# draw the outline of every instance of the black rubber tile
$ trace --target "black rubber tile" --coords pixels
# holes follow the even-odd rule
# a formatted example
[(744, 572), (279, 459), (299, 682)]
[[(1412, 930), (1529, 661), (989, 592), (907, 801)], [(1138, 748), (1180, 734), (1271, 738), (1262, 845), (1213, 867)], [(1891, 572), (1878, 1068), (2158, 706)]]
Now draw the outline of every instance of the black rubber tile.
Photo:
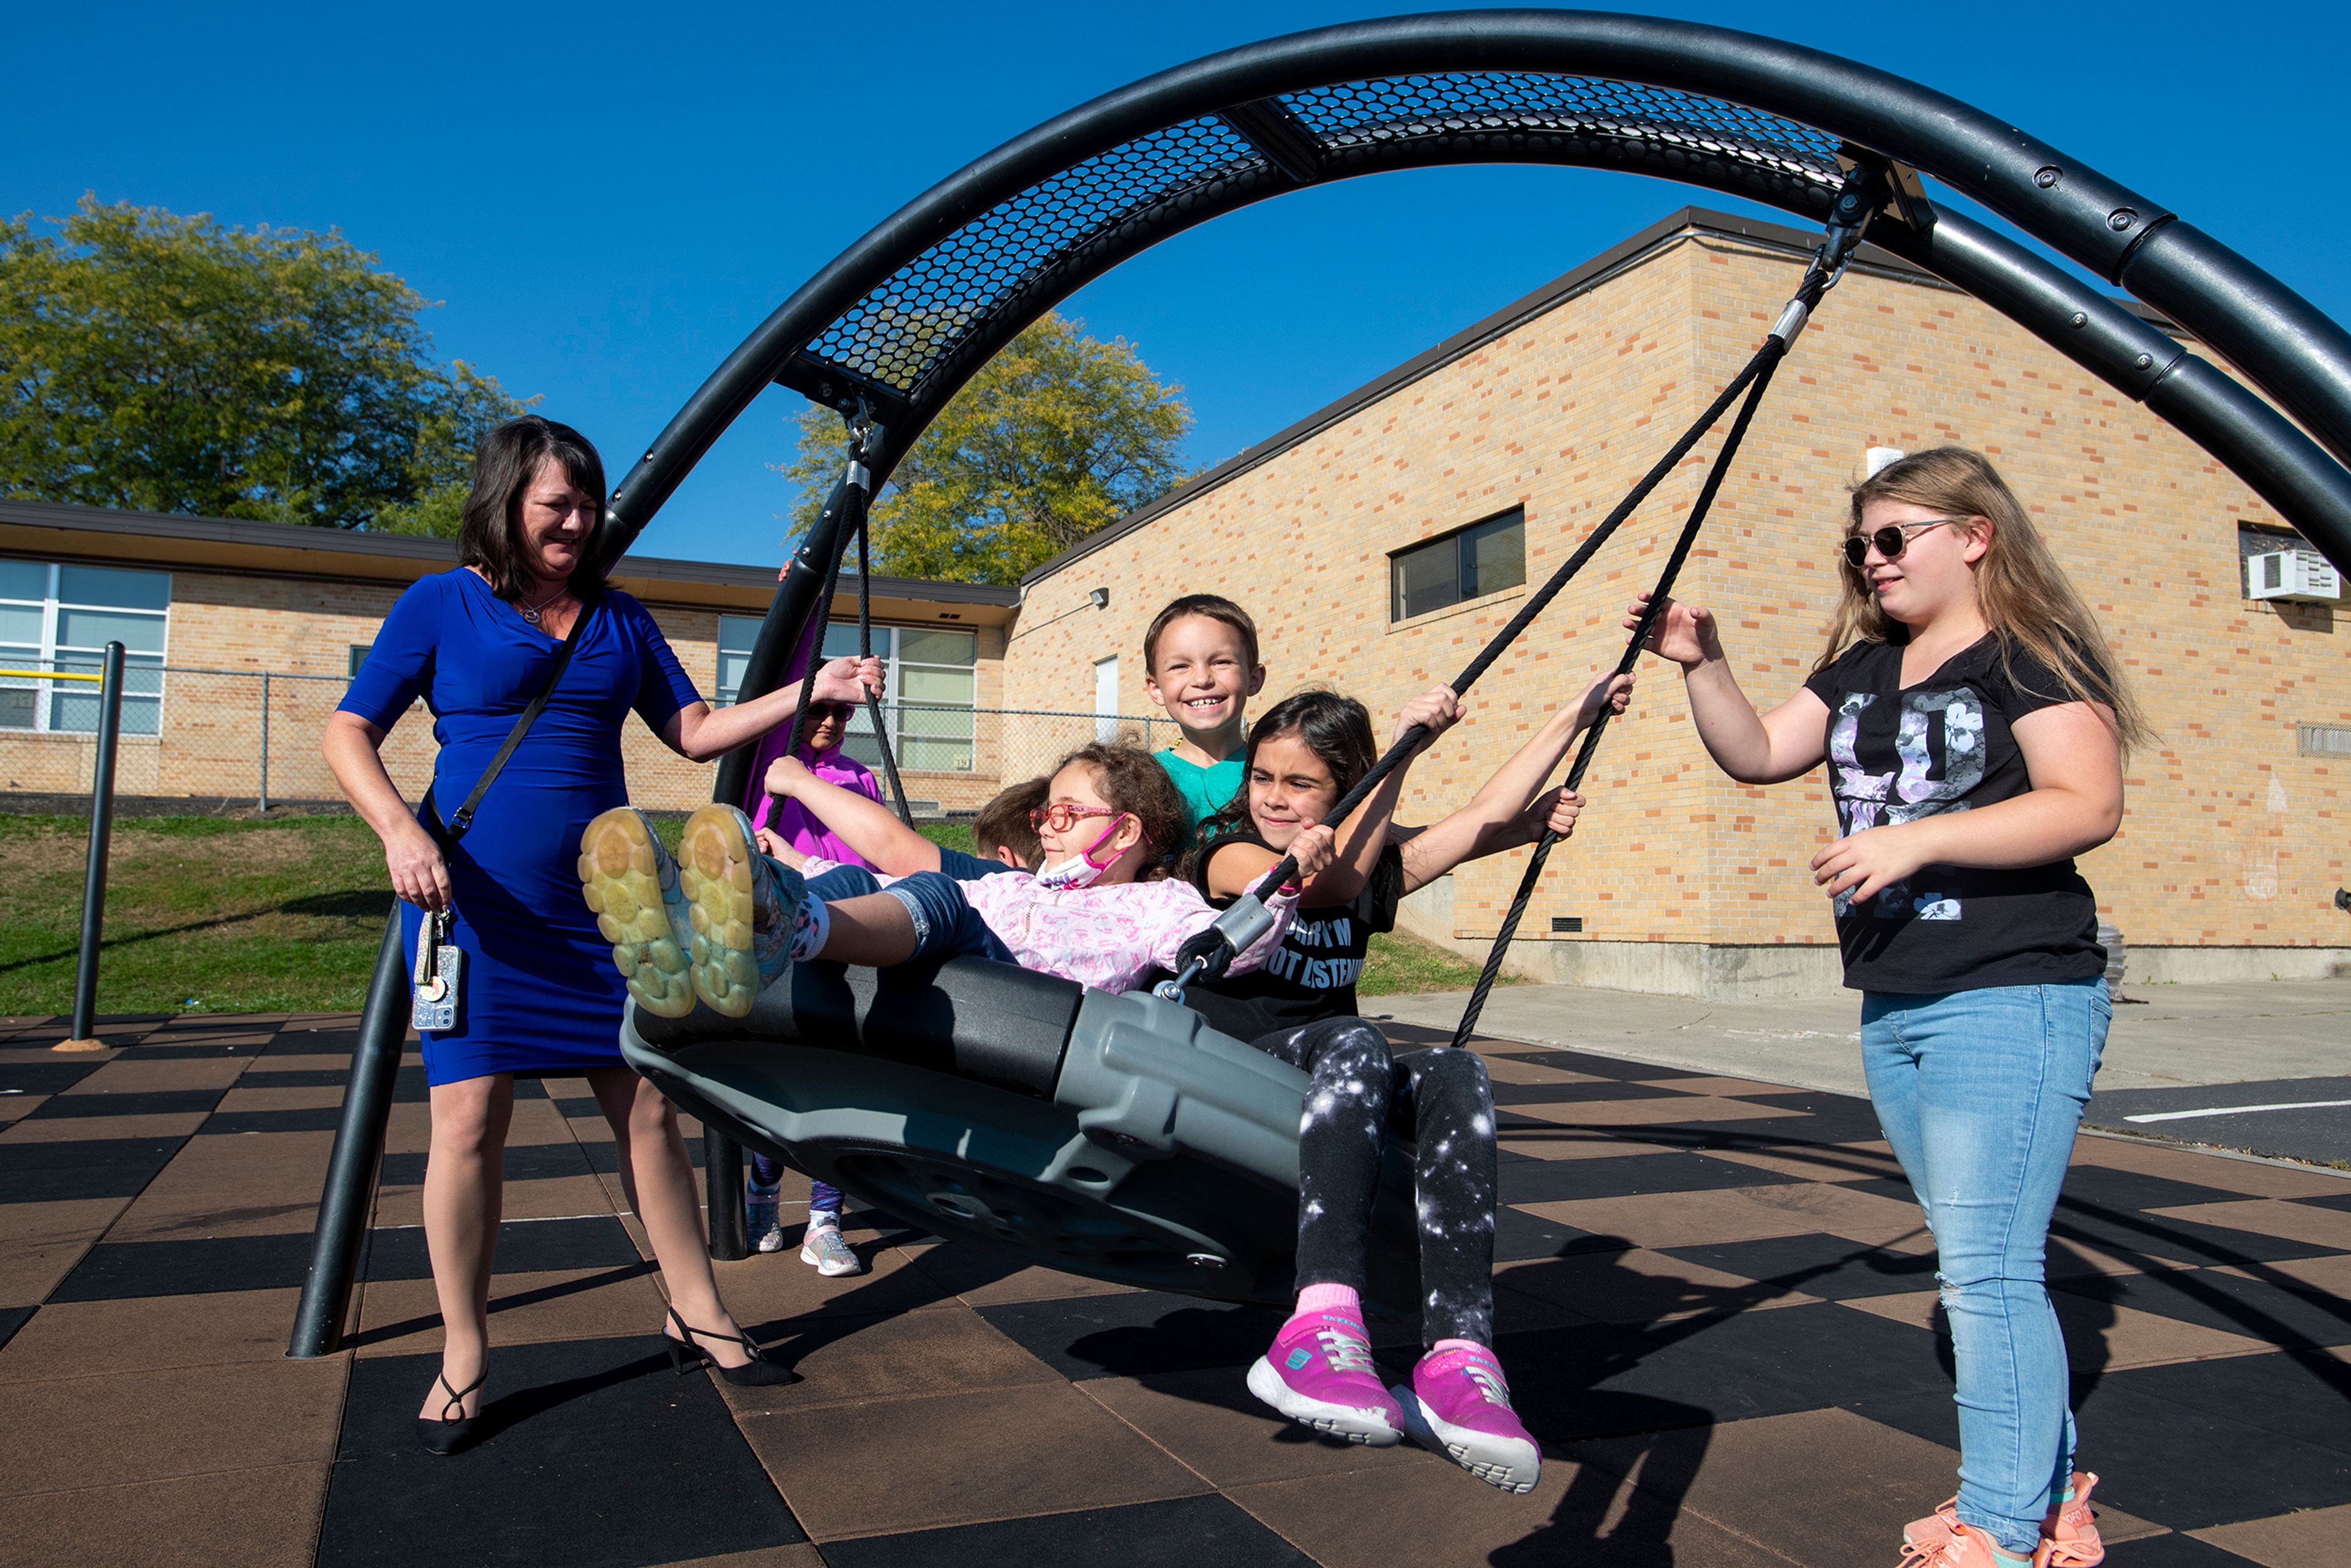
[[(297, 1027), (280, 1030), (265, 1050), (266, 1054), (323, 1054), (354, 1051), (358, 1042), (357, 1029), (311, 1029)], [(416, 1048), (412, 1040), (407, 1046), (412, 1052)]]
[(1496, 1348), (1510, 1383), (1514, 1406), (1531, 1432), (1545, 1441), (1566, 1441), (1821, 1409), (1865, 1389), (1934, 1390), (1948, 1404), (1948, 1387), (1927, 1332), (1823, 1303), (1642, 1325), (1601, 1325), (1501, 1336)]
[(2084, 1242), (2126, 1257), (2141, 1257), (2200, 1266), (2224, 1266), (2339, 1255), (2339, 1249), (2177, 1218), (2062, 1204), (2052, 1221), (2052, 1235), (2064, 1239)]
[(1867, 1099), (1818, 1092), (1792, 1091), (1784, 1092), (1738, 1095), (1741, 1102), (1803, 1113), (1802, 1118), (1776, 1119), (1765, 1124), (1746, 1124), (1752, 1133), (1780, 1141), (1865, 1143), (1882, 1137), (1882, 1127)]
[(217, 1113), (208, 1117), (198, 1131), (207, 1135), (331, 1131), (339, 1126), (342, 1111), (337, 1106), (245, 1110)]
[(114, 1165), (154, 1171), (169, 1161), (187, 1141), (183, 1136), (152, 1138), (96, 1139), (42, 1141), (0, 1141), (0, 1188), (19, 1173), (54, 1169), (75, 1170)]
[(1520, 1084), (1495, 1082), (1489, 1085), (1493, 1103), (1499, 1106), (1531, 1104), (1572, 1104), (1615, 1101), (1668, 1099), (1677, 1093), (1667, 1082), (1612, 1079), (1588, 1082)]
[(1493, 1057), (1614, 1080), (1668, 1082), (1672, 1080), (1705, 1076), (1692, 1072), (1689, 1069), (1628, 1061), (1570, 1051), (1489, 1051)]
[(1795, 1182), (1802, 1178), (1714, 1158), (1696, 1152), (1673, 1152), (1556, 1161), (1529, 1158), (1506, 1164), (1499, 1170), (1500, 1198), (1506, 1204), (1573, 1200), (1779, 1185)]
[(2120, 1276), (2086, 1275), (2053, 1282), (2053, 1290), (2262, 1340), (2283, 1349), (2351, 1345), (2351, 1301), (2299, 1282), (2271, 1281), (2208, 1270), (2187, 1270)]
[(2243, 1193), (2141, 1173), (2076, 1163), (2067, 1171), (2060, 1199), (2061, 1205), (2126, 1212), (2189, 1206), (2203, 1203), (2243, 1201)]
[[(507, 1145), (504, 1150), (503, 1175), (507, 1181), (545, 1179), (590, 1174), (591, 1167), (588, 1157), (577, 1143), (554, 1145)], [(392, 1152), (384, 1156), (381, 1181), (388, 1186), (416, 1185), (423, 1181), (427, 1157), (424, 1152)]]
[(136, 1197), (162, 1167), (162, 1160), (151, 1165), (110, 1164), (78, 1167), (38, 1167), (11, 1172), (0, 1179), (0, 1205)]
[(1213, 1366), (1244, 1368), (1264, 1353), (1287, 1314), (1270, 1308), (1221, 1304), (1164, 1292), (1134, 1292), (985, 1306), (977, 1309), (988, 1322), (1072, 1381), (1105, 1376), (1133, 1376)]
[(2243, 1568), (2252, 1561), (2191, 1536), (2169, 1533), (2107, 1544), (2105, 1563), (2117, 1568)]
[(1497, 1210), (1494, 1259), (1498, 1263), (1544, 1260), (1582, 1253), (1623, 1251), (1638, 1244), (1635, 1240), (1595, 1234), (1505, 1205)]
[(2351, 1189), (2340, 1194), (2318, 1197), (2312, 1197), (2291, 1200), (2306, 1206), (2323, 1207), (2344, 1211), (2351, 1211)]
[(1935, 1259), (1867, 1246), (1841, 1237), (1818, 1233), (1797, 1236), (1663, 1249), (1668, 1256), (1748, 1279), (1833, 1301), (1936, 1289)]
[(350, 1076), (348, 1069), (273, 1069), (257, 1064), (240, 1077), (237, 1087), (248, 1089), (339, 1088), (346, 1086)]
[[(394, 1103), (428, 1103), (430, 1099), (430, 1085), (421, 1061), (402, 1064), (396, 1076), (393, 1096)], [(538, 1080), (517, 1077), (512, 1083), (513, 1097), (517, 1101), (542, 1100), (551, 1098)], [(584, 1103), (586, 1110), (575, 1113), (567, 1111), (567, 1114), (598, 1114), (599, 1111), (592, 1095), (562, 1103), (568, 1104)], [(335, 1075), (333, 1082), (343, 1082), (349, 1075), (347, 1071)]]
[(0, 1347), (4, 1347), (13, 1336), (34, 1314), (37, 1308), (31, 1307), (0, 1308)]
[(496, 1349), (481, 1445), (456, 1458), (437, 1458), (420, 1447), (413, 1421), (439, 1364), (436, 1355), (363, 1359), (353, 1364), (338, 1458), (331, 1475), (317, 1561), (339, 1568), (440, 1563), (562, 1563), (566, 1568), (637, 1568), (794, 1544), (806, 1539), (705, 1375), (676, 1378), (653, 1336), (503, 1345)]
[[(2076, 1412), (2081, 1464), (2103, 1476), (2096, 1499), (2129, 1513), (2182, 1531), (2267, 1517), (2299, 1510), (2351, 1504), (2351, 1454), (2229, 1414), (2197, 1408), (2165, 1396), (2163, 1389), (2182, 1387), (2180, 1380), (2149, 1378), (2146, 1374), (2171, 1369), (2142, 1368), (2106, 1375), (2081, 1400)], [(2201, 1363), (2224, 1378), (2241, 1357)]]
[[(609, 1137), (584, 1139), (575, 1146), (581, 1150), (590, 1169), (599, 1174), (616, 1174), (618, 1166), (616, 1143)], [(697, 1170), (705, 1165), (704, 1143), (700, 1135), (689, 1135), (683, 1139), (690, 1165)]]
[(211, 1111), (225, 1092), (225, 1088), (152, 1092), (68, 1094), (53, 1097), (29, 1113), (29, 1118), (52, 1119), (183, 1113)]
[(1118, 1564), (1120, 1568), (1311, 1568), (1314, 1562), (1228, 1499), (1211, 1495), (832, 1542), (822, 1549), (829, 1568), (999, 1568), (1003, 1564)]
[(2199, 1412), (2231, 1418), (2319, 1447), (2351, 1455), (2351, 1364), (2320, 1354), (2282, 1352), (2135, 1368), (2108, 1375), (2127, 1377), (2133, 1388)]
[(95, 1245), (47, 1299), (52, 1302), (111, 1300), (300, 1286), (306, 1276), (311, 1237), (307, 1233), (109, 1243)]
[[(495, 1268), (503, 1273), (582, 1270), (635, 1265), (641, 1259), (617, 1217), (601, 1215), (573, 1218), (507, 1221), (500, 1226)], [(375, 1230), (371, 1239), (364, 1277), (371, 1280), (421, 1280), (432, 1276), (422, 1227)]]
[(55, 1094), (68, 1089), (104, 1064), (103, 1061), (58, 1061), (47, 1062), (26, 1062), (0, 1064), (0, 1091), (26, 1094)]

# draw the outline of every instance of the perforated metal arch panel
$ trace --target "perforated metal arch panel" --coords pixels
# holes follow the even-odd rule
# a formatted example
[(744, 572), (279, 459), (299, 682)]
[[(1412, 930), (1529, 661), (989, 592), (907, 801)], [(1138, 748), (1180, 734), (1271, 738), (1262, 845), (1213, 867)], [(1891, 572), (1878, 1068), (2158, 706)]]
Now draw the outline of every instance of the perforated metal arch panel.
[[(1267, 152), (1220, 115), (1186, 120), (1088, 158), (961, 226), (870, 292), (818, 334), (804, 352), (915, 400), (925, 382), (974, 336), (983, 336), (998, 308), (1029, 294), (1032, 284), (1099, 235), (1213, 184), (1274, 170)], [(1834, 187), (1838, 139), (1790, 120), (1699, 94), (1600, 78), (1485, 72), (1420, 75), (1322, 86), (1268, 100), (1334, 172), (1352, 172), (1391, 161), (1444, 162), (1441, 144), (1517, 135), (1616, 143), (1749, 164), (1780, 179)]]

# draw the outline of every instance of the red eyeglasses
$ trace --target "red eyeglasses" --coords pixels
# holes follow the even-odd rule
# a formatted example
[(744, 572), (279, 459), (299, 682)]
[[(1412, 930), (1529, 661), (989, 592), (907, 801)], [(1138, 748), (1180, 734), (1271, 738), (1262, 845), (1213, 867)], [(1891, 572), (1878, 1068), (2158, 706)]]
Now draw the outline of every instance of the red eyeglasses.
[[(1070, 831), (1081, 820), (1098, 817), (1115, 818), (1130, 814), (1114, 809), (1081, 807), (1068, 802), (1055, 802), (1046, 807), (1033, 809), (1028, 816), (1032, 831), (1050, 830), (1059, 832)], [(1145, 833), (1144, 841), (1149, 841)]]

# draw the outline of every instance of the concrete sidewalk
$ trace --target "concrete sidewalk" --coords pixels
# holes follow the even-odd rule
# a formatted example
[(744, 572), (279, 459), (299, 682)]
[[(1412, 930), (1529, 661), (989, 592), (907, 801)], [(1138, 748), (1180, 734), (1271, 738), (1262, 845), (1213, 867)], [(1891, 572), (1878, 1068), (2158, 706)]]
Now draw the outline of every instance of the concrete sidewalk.
[[(1491, 994), (1479, 1029), (1483, 1035), (1593, 1051), (1613, 1057), (1858, 1095), (1865, 1092), (1858, 1057), (1858, 996), (1732, 1003), (1562, 986), (1499, 988)], [(2351, 981), (2323, 980), (2141, 987), (2116, 1011), (2096, 1087), (2102, 1092), (2327, 1077), (2351, 1070)], [(1366, 1017), (1450, 1030), (1459, 1019), (1467, 993), (1447, 992), (1364, 998)]]

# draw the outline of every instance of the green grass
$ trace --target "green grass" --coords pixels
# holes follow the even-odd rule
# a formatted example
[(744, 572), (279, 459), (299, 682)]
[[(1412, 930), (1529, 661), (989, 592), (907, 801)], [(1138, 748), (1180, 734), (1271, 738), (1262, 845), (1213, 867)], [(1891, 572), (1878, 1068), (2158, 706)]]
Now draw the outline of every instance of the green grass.
[[(192, 816), (118, 821), (113, 836), (98, 998), (101, 1013), (354, 1010), (360, 1006), (392, 896), (378, 841), (363, 822), (348, 815), (259, 821)], [(72, 816), (0, 816), (0, 1014), (60, 1014), (71, 1010), (88, 820)], [(1374, 935), (1358, 991), (1368, 996), (1466, 988), (1476, 981), (1477, 966), (1410, 936)], [(942, 845), (973, 851), (968, 823), (935, 823), (921, 830)], [(657, 820), (657, 830), (674, 850), (682, 826), (682, 818)]]
[[(1357, 986), (1358, 996), (1380, 996), (1468, 989), (1475, 984), (1482, 967), (1430, 942), (1402, 933), (1374, 933), (1371, 937), (1364, 968)], [(1498, 987), (1521, 983), (1519, 977), (1505, 973), (1497, 978)]]

